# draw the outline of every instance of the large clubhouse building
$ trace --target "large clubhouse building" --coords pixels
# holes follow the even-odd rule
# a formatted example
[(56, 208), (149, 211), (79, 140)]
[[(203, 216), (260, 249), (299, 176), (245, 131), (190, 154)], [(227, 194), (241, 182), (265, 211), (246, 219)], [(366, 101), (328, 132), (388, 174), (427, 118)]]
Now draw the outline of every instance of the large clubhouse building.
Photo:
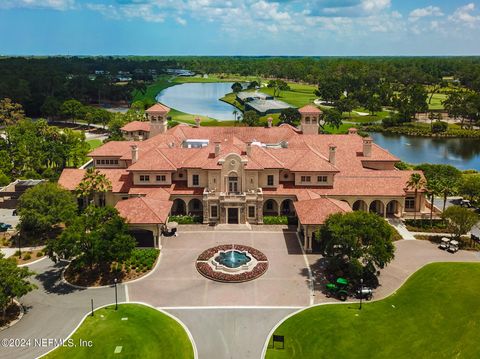
[[(127, 141), (111, 141), (89, 153), (94, 165), (111, 180), (112, 188), (105, 200), (107, 205), (115, 206), (133, 229), (151, 231), (157, 246), (160, 235), (160, 229), (170, 215), (192, 214), (202, 217), (205, 224), (262, 224), (264, 216), (288, 215), (297, 216), (306, 251), (312, 249), (312, 235), (330, 214), (355, 210), (373, 211), (384, 217), (391, 216), (402, 217), (409, 212), (426, 212), (424, 194), (420, 190), (416, 198), (406, 184), (413, 172), (396, 170), (395, 164), (400, 160), (372, 142), (371, 138), (358, 135), (356, 129), (350, 129), (347, 135), (318, 134), (321, 111), (311, 104), (300, 108), (301, 118), (299, 129), (289, 125), (273, 126), (270, 119), (267, 127), (201, 127), (198, 119), (196, 126), (181, 124), (169, 129), (167, 123), (168, 107), (158, 104), (147, 110), (149, 122), (131, 122), (122, 129)], [(67, 189), (75, 190), (85, 174), (85, 169), (65, 169), (58, 182)]]

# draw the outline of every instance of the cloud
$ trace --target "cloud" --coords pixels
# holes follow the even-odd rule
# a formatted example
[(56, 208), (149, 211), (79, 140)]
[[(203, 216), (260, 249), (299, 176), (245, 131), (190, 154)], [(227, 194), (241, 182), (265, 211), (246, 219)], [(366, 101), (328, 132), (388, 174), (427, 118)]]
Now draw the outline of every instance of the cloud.
[(477, 14), (472, 14), (475, 10), (475, 3), (470, 3), (460, 7), (455, 10), (453, 14), (449, 16), (449, 20), (455, 23), (469, 27), (475, 27), (480, 21), (480, 16)]
[(439, 17), (444, 16), (444, 15), (439, 7), (435, 6), (429, 6), (427, 7), (414, 9), (414, 10), (410, 12), (409, 16), (409, 20), (413, 22), (414, 22), (422, 18), (429, 17)]
[(41, 9), (48, 9), (61, 10), (61, 11), (75, 8), (75, 0), (0, 0), (0, 9), (24, 8)]

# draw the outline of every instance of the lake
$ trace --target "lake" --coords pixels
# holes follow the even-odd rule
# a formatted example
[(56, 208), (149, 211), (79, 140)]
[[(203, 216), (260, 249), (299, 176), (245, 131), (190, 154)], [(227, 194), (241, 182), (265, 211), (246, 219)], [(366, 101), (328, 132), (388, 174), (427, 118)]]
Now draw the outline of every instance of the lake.
[(458, 138), (439, 138), (417, 137), (391, 134), (377, 133), (370, 134), (376, 144), (388, 150), (405, 162), (415, 164), (424, 163), (449, 164), (463, 170), (470, 169), (480, 170), (480, 140), (476, 139)]
[(157, 95), (156, 99), (167, 106), (186, 113), (197, 115), (207, 116), (219, 120), (234, 120), (233, 112), (236, 108), (218, 99), (222, 97), (226, 94), (232, 92), (231, 86), (234, 82), (222, 82), (218, 83), (189, 83), (181, 84), (166, 88)]

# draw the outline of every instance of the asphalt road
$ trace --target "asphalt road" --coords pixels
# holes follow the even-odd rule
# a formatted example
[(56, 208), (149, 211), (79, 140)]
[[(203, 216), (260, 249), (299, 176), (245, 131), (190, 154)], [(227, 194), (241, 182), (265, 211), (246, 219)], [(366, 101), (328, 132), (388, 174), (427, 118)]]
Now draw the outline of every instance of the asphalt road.
[(186, 325), (192, 334), (197, 347), (199, 359), (260, 359), (265, 341), (272, 328), (287, 315), (296, 311), (301, 308), (205, 308), (177, 309), (165, 308), (164, 310), (178, 318)]
[[(60, 275), (65, 263), (54, 264), (50, 259), (44, 259), (30, 266), (37, 274), (32, 281), (39, 287), (21, 299), (21, 303), (25, 306), (26, 312), (23, 318), (13, 326), (0, 332), (0, 343), (5, 339), (24, 339), (25, 344), (31, 338), (30, 344), (25, 346), (0, 348), (0, 359), (14, 359), (33, 358), (49, 351), (52, 347), (35, 345), (35, 339), (64, 339), (73, 331), (86, 313), (90, 311), (91, 299), (94, 299), (94, 306), (96, 307), (111, 303), (115, 301), (114, 287), (87, 290), (77, 289), (60, 281)], [(118, 300), (121, 302), (125, 301), (125, 291), (122, 285), (118, 287)]]

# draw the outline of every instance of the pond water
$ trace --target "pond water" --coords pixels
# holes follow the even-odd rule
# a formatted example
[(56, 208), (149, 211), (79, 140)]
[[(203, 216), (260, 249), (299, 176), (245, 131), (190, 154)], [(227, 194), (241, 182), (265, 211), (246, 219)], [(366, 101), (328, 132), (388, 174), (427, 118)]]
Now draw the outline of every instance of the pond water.
[(415, 164), (424, 163), (449, 164), (463, 170), (470, 169), (480, 170), (480, 140), (476, 139), (454, 138), (436, 138), (418, 137), (379, 133), (371, 133), (370, 135), (376, 144), (388, 150), (403, 161)]
[(186, 113), (211, 117), (218, 120), (234, 120), (233, 112), (235, 107), (218, 99), (222, 97), (226, 94), (232, 92), (231, 87), (234, 82), (221, 82), (219, 83), (189, 83), (181, 84), (166, 88), (157, 95), (156, 99), (167, 106)]

